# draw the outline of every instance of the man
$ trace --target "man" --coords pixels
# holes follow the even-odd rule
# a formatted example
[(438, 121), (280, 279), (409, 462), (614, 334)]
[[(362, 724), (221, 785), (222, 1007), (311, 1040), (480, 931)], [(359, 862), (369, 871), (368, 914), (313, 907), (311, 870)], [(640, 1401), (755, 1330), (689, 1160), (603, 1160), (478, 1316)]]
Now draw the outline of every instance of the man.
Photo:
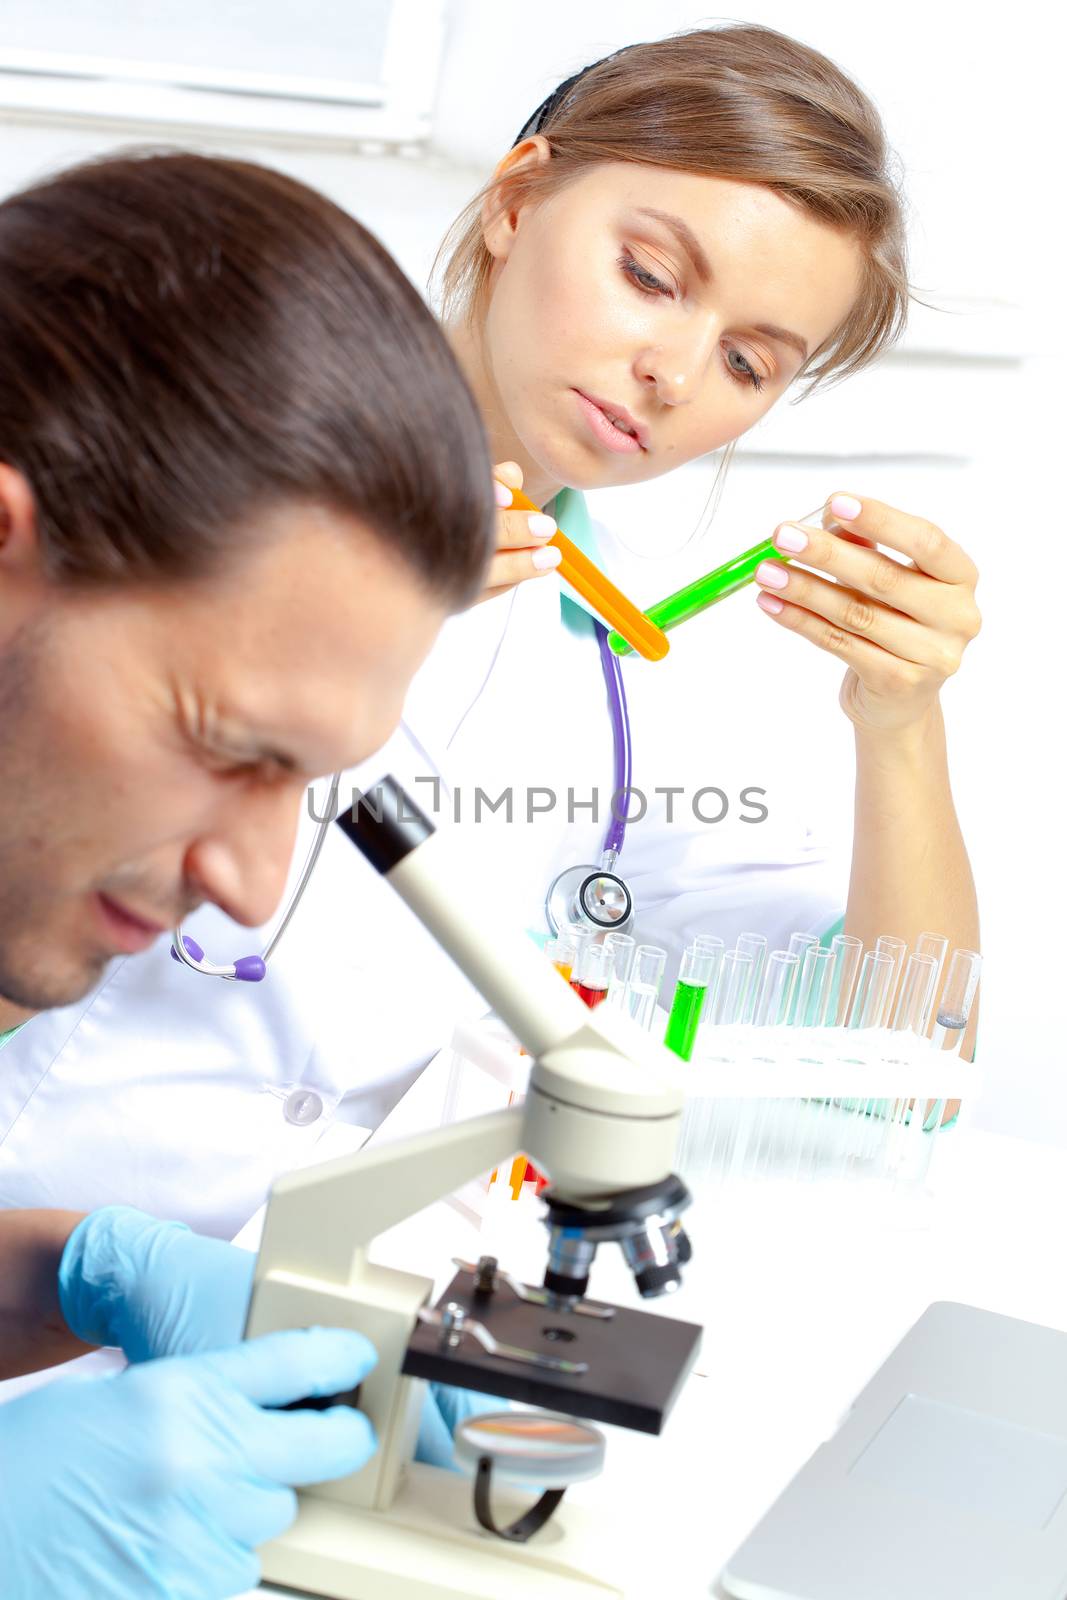
[[(314, 776), (364, 760), (391, 734), (408, 684), (446, 615), (477, 593), (493, 535), (489, 464), (474, 404), (431, 317), (389, 258), (351, 218), (300, 185), (251, 164), (175, 155), (114, 159), (67, 172), (0, 205), (0, 715), (4, 786), (0, 815), (0, 1047), (19, 1026), (88, 992), (116, 955), (141, 952), (194, 907), (209, 902), (245, 926), (266, 921), (283, 888), (304, 790)], [(256, 1582), (254, 1547), (289, 1524), (295, 1484), (353, 1472), (374, 1448), (363, 1418), (349, 1410), (289, 1414), (272, 1409), (298, 1398), (352, 1387), (375, 1359), (365, 1339), (337, 1330), (294, 1331), (203, 1355), (205, 1320), (238, 1328), (243, 1282), (220, 1245), (129, 1213), (10, 1212), (0, 1214), (0, 1355), (6, 1375), (61, 1360), (92, 1343), (118, 1343), (136, 1365), (116, 1379), (57, 1383), (0, 1407), (0, 1562), (6, 1596), (230, 1595)]]

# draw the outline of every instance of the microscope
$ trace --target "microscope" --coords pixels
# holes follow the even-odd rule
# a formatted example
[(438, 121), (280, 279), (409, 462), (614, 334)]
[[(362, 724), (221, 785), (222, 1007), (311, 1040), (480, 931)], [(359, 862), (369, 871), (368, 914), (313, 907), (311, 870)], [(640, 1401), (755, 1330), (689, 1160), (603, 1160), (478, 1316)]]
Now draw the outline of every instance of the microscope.
[[(439, 833), (394, 780), (387, 777), (336, 821), (454, 960), (533, 1059), (524, 1103), (285, 1175), (271, 1189), (245, 1334), (318, 1324), (355, 1328), (375, 1344), (379, 1362), (350, 1400), (368, 1414), (378, 1437), (378, 1451), (358, 1474), (302, 1492), (295, 1526), (261, 1551), (266, 1579), (340, 1600), (588, 1600), (641, 1593), (628, 1585), (637, 1552), (577, 1505), (562, 1506), (530, 1536), (474, 1517), (470, 1478), (412, 1461), (426, 1379), (571, 1416), (658, 1434), (698, 1353), (701, 1328), (652, 1313), (587, 1299), (590, 1271), (600, 1244), (619, 1244), (641, 1297), (661, 1296), (676, 1287), (691, 1250), (680, 1219), (690, 1197), (672, 1167), (684, 1100), (678, 1060), (620, 1011), (587, 1008), (524, 933), (510, 933), (485, 911), (447, 831)], [(544, 1192), (548, 1245), (543, 1284), (522, 1285), (490, 1257), (462, 1265), (435, 1306), (432, 1280), (371, 1262), (367, 1247), (385, 1230), (521, 1151), (550, 1179)]]

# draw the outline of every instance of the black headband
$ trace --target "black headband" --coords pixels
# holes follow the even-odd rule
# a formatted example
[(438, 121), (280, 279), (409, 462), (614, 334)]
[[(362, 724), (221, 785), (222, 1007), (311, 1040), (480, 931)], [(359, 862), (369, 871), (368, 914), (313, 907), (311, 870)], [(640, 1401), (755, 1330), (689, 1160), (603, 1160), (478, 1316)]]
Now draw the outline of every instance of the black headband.
[(622, 54), (633, 46), (627, 46), (588, 65), (558, 85), (545, 99), (529, 118), (513, 142), (512, 149), (526, 138), (538, 133), (566, 100), (579, 81), (596, 68)]

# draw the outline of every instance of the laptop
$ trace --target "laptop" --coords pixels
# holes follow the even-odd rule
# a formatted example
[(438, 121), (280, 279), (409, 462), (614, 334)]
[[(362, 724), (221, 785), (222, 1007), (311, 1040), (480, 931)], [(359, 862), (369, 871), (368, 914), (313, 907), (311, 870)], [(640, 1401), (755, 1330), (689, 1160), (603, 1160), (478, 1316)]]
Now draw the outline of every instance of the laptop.
[(837, 1434), (817, 1450), (729, 1562), (718, 1582), (734, 1600), (1067, 1600), (1067, 1334), (956, 1303), (935, 1303), (925, 1312), (859, 1396)]

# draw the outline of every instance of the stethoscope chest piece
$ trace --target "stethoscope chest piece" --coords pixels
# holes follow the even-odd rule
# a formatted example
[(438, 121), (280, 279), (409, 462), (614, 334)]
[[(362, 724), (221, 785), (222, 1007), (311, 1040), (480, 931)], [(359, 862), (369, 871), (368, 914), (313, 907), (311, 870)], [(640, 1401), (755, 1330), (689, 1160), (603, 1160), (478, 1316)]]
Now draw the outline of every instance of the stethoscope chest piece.
[(547, 919), (552, 933), (558, 935), (563, 927), (576, 924), (587, 926), (594, 932), (627, 932), (633, 922), (633, 901), (629, 888), (621, 876), (602, 867), (587, 863), (568, 867), (554, 879), (548, 891), (545, 906)]

